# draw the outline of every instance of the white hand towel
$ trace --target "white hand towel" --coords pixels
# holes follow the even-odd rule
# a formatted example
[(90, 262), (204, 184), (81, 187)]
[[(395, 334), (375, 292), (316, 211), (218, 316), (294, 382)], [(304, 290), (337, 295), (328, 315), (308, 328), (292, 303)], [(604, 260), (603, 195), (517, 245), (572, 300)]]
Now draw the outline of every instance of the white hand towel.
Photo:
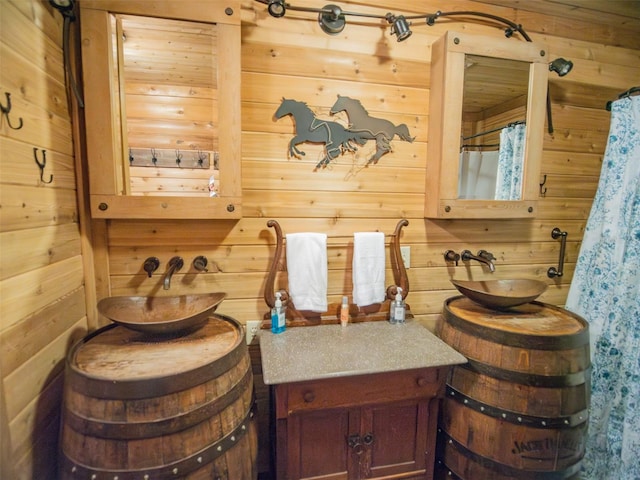
[(380, 232), (356, 232), (354, 236), (353, 269), (352, 277), (353, 283), (353, 301), (359, 306), (365, 306), (384, 301), (385, 295), (385, 251), (384, 234)]
[(327, 235), (318, 233), (295, 233), (286, 235), (286, 255), (289, 289), (289, 293), (297, 310), (308, 310), (316, 312), (326, 312), (328, 308), (327, 299)]

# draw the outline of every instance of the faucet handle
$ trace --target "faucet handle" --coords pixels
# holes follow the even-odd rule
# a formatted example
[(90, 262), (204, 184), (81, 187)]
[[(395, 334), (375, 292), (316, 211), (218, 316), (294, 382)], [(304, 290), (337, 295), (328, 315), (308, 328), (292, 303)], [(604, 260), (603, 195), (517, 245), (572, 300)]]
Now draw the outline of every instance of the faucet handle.
[(207, 266), (208, 264), (208, 260), (205, 256), (202, 255), (196, 256), (193, 261), (193, 266), (197, 271), (204, 272), (208, 272)]
[(150, 278), (152, 277), (152, 273), (158, 269), (160, 264), (160, 262), (158, 258), (154, 256), (147, 258), (144, 263), (143, 268), (147, 273), (148, 277)]
[(477, 254), (477, 256), (485, 259), (489, 261), (492, 261), (496, 260), (496, 259), (492, 253), (485, 250), (479, 250)]
[(450, 262), (455, 262), (456, 266), (458, 265), (458, 261), (460, 260), (460, 254), (459, 254), (452, 250), (448, 250), (444, 253), (444, 257), (445, 261)]

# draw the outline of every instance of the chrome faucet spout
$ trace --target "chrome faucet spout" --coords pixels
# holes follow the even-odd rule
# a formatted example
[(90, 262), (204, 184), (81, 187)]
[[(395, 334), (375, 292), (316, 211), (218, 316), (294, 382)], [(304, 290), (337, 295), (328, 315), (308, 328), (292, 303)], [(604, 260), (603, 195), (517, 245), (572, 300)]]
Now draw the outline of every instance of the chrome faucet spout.
[(491, 273), (495, 272), (495, 266), (493, 262), (493, 256), (488, 252), (483, 251), (479, 252), (479, 255), (474, 255), (471, 251), (467, 250), (462, 250), (460, 257), (462, 261), (474, 260), (484, 264), (488, 266)]
[(174, 256), (169, 260), (168, 265), (168, 269), (164, 276), (163, 285), (163, 290), (170, 290), (171, 279), (174, 273), (182, 268), (184, 264), (184, 262), (182, 258), (178, 256)]

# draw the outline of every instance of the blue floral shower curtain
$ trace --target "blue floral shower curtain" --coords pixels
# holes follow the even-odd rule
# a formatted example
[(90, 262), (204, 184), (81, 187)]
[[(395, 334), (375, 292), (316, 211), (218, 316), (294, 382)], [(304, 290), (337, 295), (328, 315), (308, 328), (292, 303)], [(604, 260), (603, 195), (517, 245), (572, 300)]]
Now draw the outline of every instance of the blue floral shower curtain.
[(640, 96), (613, 101), (610, 131), (598, 188), (590, 214), (567, 301), (566, 308), (580, 315), (588, 321), (590, 326), (592, 363), (592, 390), (590, 419), (582, 479), (591, 480), (615, 479), (620, 480), (640, 480)]
[(498, 160), (498, 168), (495, 195), (495, 200), (520, 200), (522, 189), (522, 174), (524, 159), (524, 152), (526, 127), (523, 123), (506, 127), (501, 130), (500, 137), (500, 144)]

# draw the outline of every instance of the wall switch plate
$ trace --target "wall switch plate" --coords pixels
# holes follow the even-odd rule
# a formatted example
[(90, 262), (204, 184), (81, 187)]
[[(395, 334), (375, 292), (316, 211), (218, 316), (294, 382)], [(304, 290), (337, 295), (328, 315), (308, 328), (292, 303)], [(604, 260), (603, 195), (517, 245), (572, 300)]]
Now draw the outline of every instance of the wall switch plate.
[(402, 260), (406, 269), (410, 268), (410, 246), (401, 246), (400, 249)]
[(246, 341), (247, 345), (251, 344), (257, 335), (260, 328), (261, 321), (247, 321), (245, 326), (246, 330)]

